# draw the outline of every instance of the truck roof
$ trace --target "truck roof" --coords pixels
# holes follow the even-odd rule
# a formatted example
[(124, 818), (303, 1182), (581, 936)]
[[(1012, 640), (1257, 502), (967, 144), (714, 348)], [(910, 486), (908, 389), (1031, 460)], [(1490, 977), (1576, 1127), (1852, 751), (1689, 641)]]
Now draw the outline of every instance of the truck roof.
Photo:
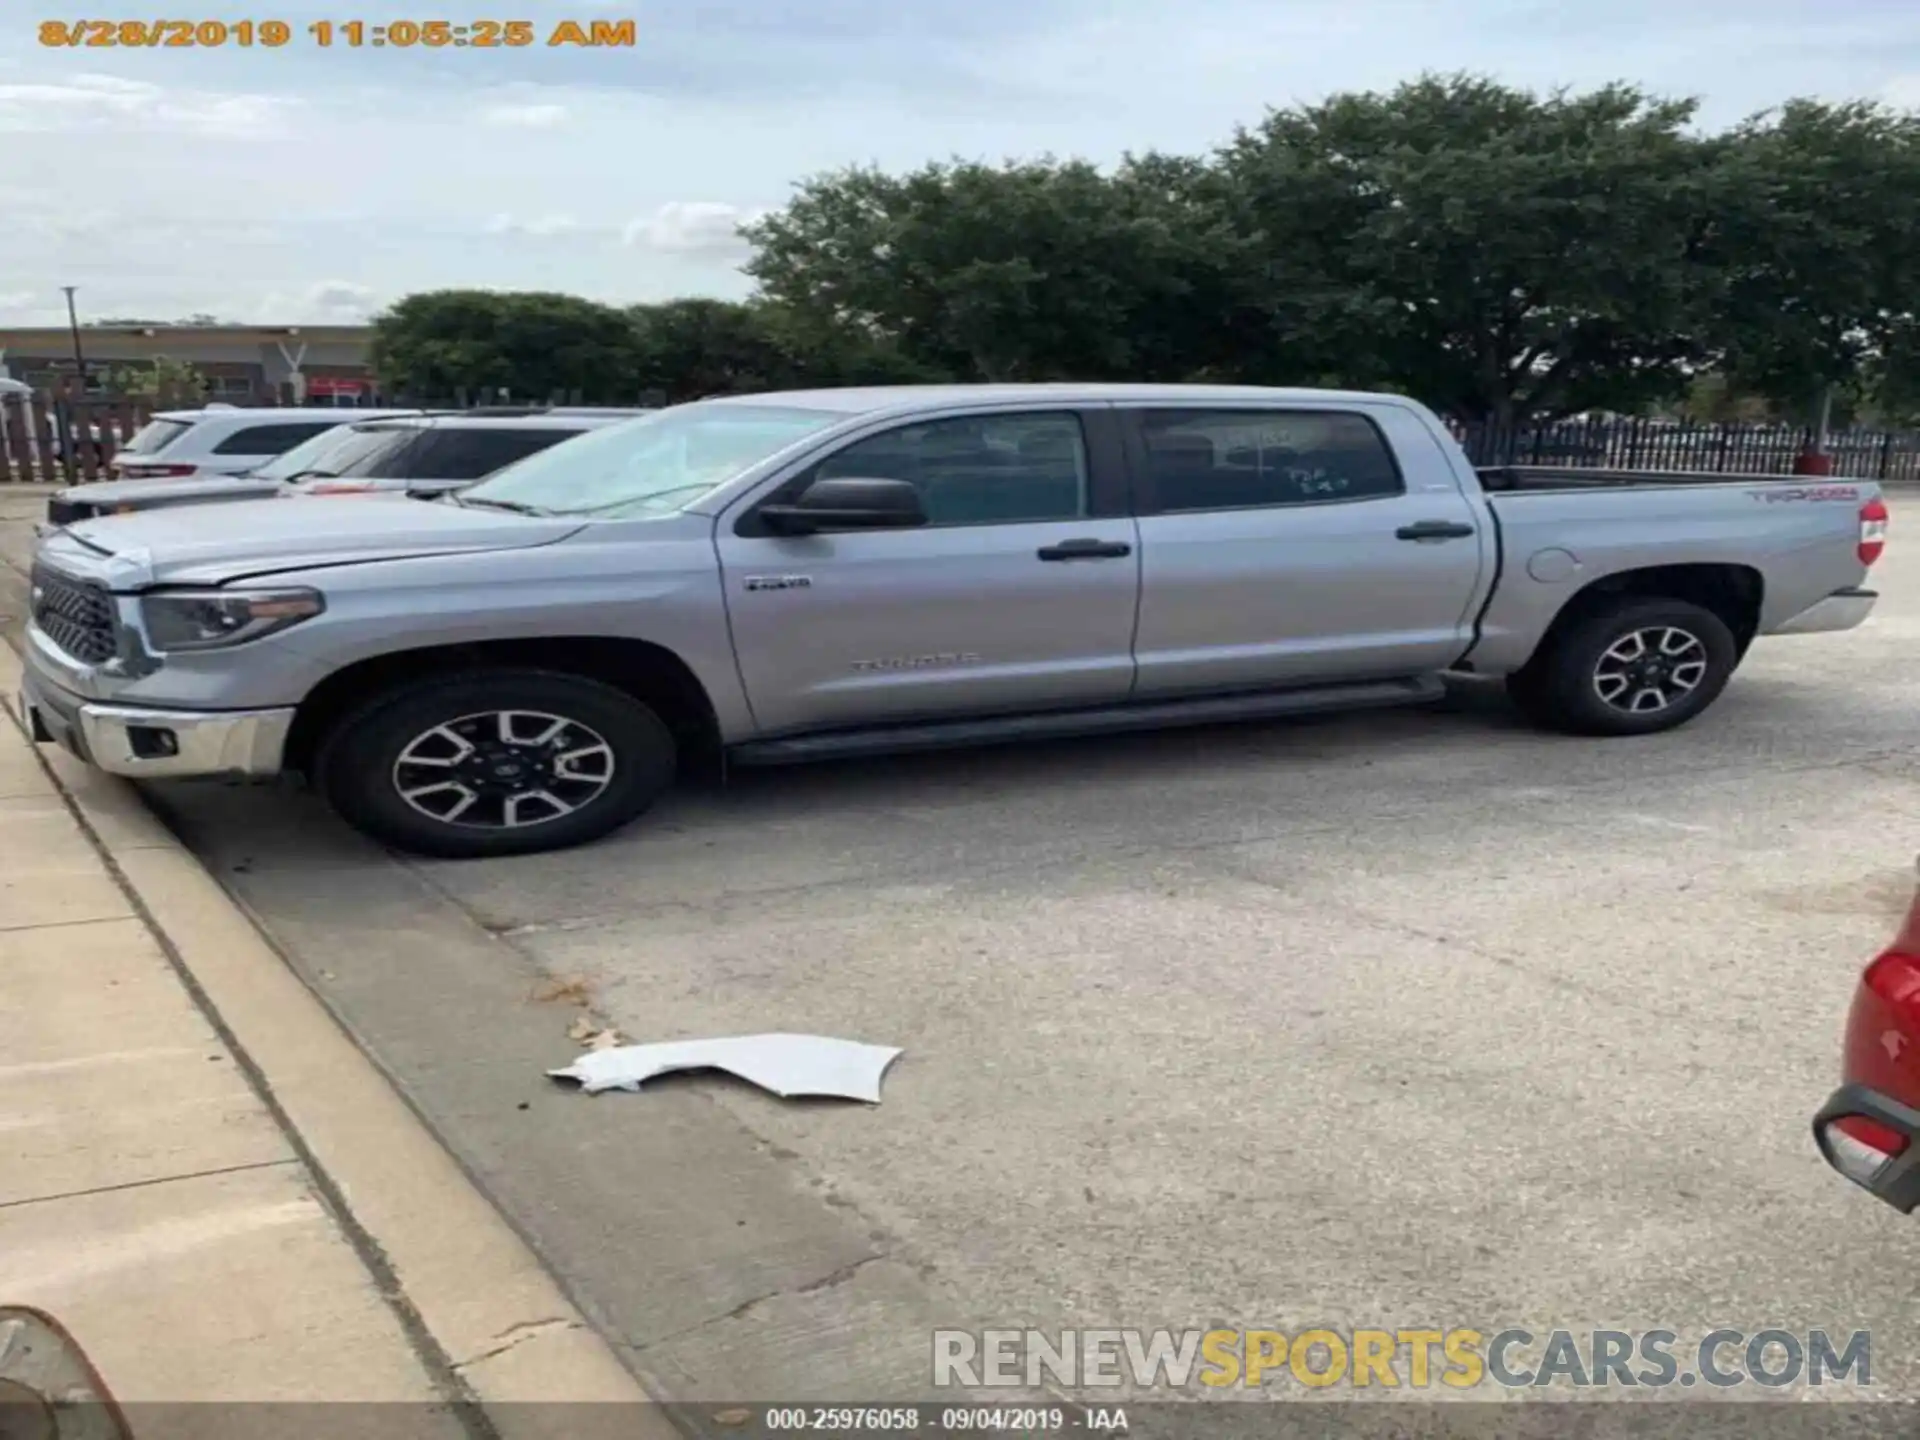
[(1239, 403), (1370, 403), (1412, 404), (1403, 397), (1382, 392), (1306, 388), (1186, 384), (1096, 383), (1054, 383), (911, 385), (787, 391), (711, 398), (700, 403), (730, 405), (776, 405), (832, 411), (850, 415), (895, 410), (1054, 400), (1067, 404), (1114, 402), (1208, 405)]

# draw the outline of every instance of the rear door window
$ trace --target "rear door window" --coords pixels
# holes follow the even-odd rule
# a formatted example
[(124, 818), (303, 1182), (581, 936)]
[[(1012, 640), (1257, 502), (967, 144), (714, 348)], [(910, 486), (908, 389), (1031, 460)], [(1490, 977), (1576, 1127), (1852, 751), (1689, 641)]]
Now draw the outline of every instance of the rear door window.
[(584, 432), (580, 430), (546, 427), (521, 429), (499, 428), (449, 428), (431, 431), (416, 452), (407, 455), (407, 469), (388, 472), (394, 478), (429, 480), (478, 480), (503, 467)]
[(1404, 485), (1389, 446), (1371, 420), (1354, 412), (1293, 411), (1155, 410), (1141, 412), (1139, 423), (1146, 475), (1157, 510), (1164, 512), (1262, 508), (1377, 499), (1404, 493)]
[(120, 449), (123, 454), (152, 455), (162, 450), (193, 428), (193, 421), (155, 418), (151, 420), (131, 437)]
[(218, 443), (212, 452), (221, 455), (277, 455), (340, 424), (337, 419), (314, 422), (294, 422), (249, 426), (236, 431)]

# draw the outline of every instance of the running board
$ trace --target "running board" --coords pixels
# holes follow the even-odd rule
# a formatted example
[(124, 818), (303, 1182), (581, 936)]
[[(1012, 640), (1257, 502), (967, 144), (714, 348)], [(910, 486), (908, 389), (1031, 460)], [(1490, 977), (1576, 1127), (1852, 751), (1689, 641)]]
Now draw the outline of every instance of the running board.
[(745, 743), (728, 752), (735, 764), (755, 766), (1088, 736), (1175, 727), (1260, 720), (1319, 712), (1381, 708), (1418, 704), (1442, 698), (1446, 692), (1438, 675), (1281, 691), (1267, 691), (1034, 714), (868, 728)]

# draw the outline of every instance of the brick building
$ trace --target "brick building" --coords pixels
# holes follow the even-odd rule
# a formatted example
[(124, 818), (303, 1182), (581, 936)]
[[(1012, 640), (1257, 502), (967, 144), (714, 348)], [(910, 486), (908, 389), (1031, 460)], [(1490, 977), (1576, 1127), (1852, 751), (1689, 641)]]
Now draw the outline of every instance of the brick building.
[[(371, 327), (354, 325), (250, 326), (246, 325), (83, 326), (79, 338), (89, 391), (104, 390), (110, 374), (164, 357), (190, 365), (209, 382), (209, 398), (235, 403), (281, 403), (302, 398), (350, 400), (370, 396), (375, 388), (369, 360)], [(72, 335), (66, 327), (0, 327), (0, 375), (44, 389), (73, 379), (76, 373)]]

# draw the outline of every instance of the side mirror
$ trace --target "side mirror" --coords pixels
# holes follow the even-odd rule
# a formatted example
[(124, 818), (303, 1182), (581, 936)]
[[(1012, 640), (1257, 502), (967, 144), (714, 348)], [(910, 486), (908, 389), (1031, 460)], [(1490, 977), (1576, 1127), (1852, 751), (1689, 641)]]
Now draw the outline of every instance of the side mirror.
[(917, 487), (908, 482), (890, 478), (848, 478), (817, 479), (791, 505), (767, 505), (758, 512), (770, 530), (782, 535), (805, 535), (828, 529), (839, 530), (916, 528), (927, 523)]

